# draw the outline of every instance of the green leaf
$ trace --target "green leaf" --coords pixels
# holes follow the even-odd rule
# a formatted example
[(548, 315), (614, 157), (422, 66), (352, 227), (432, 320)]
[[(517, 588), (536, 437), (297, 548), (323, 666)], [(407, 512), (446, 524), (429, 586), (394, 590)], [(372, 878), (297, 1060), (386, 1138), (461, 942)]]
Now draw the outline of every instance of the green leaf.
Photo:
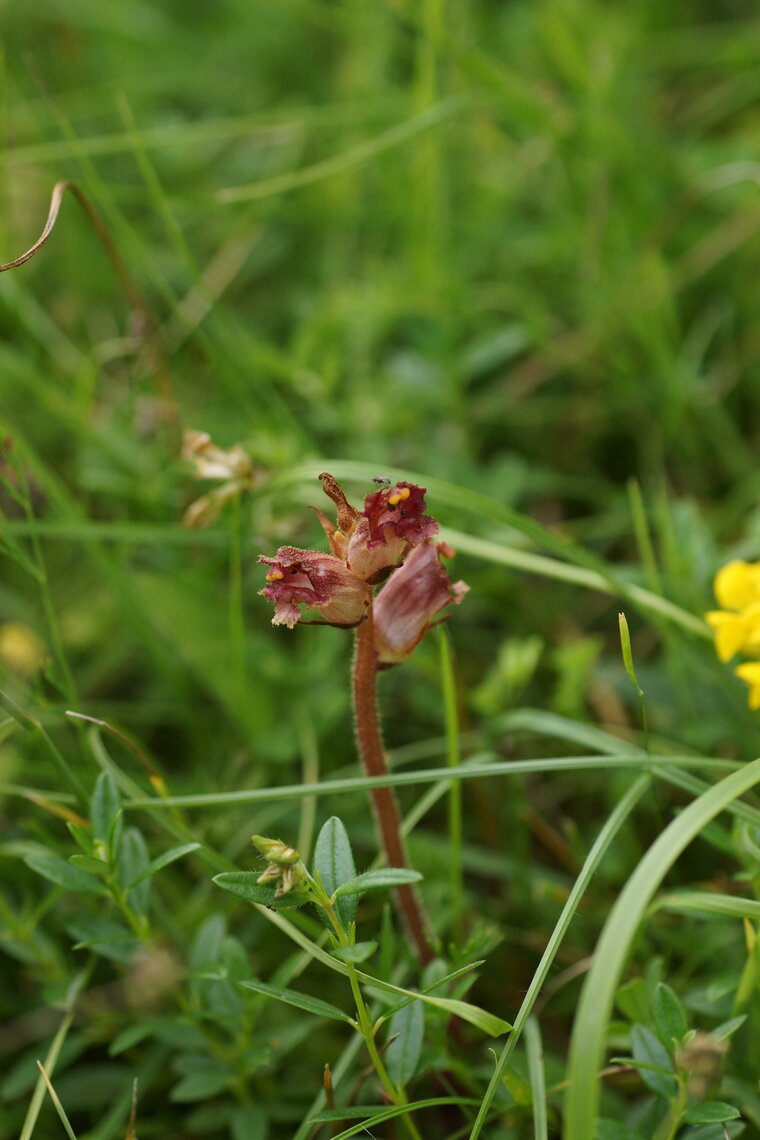
[[(439, 1097), (409, 1103), (404, 1105), (388, 1107), (376, 1112), (374, 1106), (362, 1106), (364, 1114), (360, 1122), (334, 1135), (332, 1140), (345, 1140), (356, 1135), (367, 1136), (367, 1124), (374, 1125), (424, 1109), (457, 1105), (473, 1107), (478, 1105), (480, 1101), (463, 1097)], [(345, 1113), (347, 1117), (357, 1115), (353, 1109), (324, 1110), (310, 1119), (314, 1122), (323, 1120), (330, 1121), (343, 1118), (338, 1114)]]
[(95, 875), (103, 878), (107, 877), (110, 871), (109, 864), (99, 859), (83, 854), (76, 854), (69, 857), (69, 864), (91, 875)]
[(24, 861), (31, 869), (57, 885), (77, 893), (92, 894), (102, 896), (106, 893), (103, 888), (92, 875), (88, 874), (64, 860), (52, 854), (40, 852), (35, 852), (26, 856)]
[[(356, 880), (356, 870), (350, 843), (344, 824), (336, 815), (327, 820), (321, 829), (317, 841), (314, 854), (314, 869), (319, 875), (326, 891), (331, 897), (341, 886)], [(347, 897), (339, 899), (336, 904), (336, 910), (345, 929), (348, 929), (355, 920), (358, 903), (356, 895), (350, 892)]]
[(633, 1023), (646, 1024), (650, 1019), (650, 1005), (648, 988), (644, 978), (638, 977), (630, 980), (619, 987), (615, 996), (615, 1002), (622, 1013)]
[[(378, 991), (391, 993), (406, 998), (423, 1001), (427, 1004), (440, 1008), (469, 1022), (492, 1036), (498, 1036), (510, 1030), (511, 1026), (508, 1022), (464, 1001), (432, 997), (423, 992), (418, 993), (402, 988), (356, 969), (356, 975), (360, 981)], [(343, 976), (350, 976), (348, 967), (322, 948), (283, 916), (278, 914), (267, 914), (267, 918), (313, 958)], [(461, 971), (472, 968), (468, 966)]]
[(153, 876), (158, 871), (201, 847), (200, 842), (190, 842), (171, 849), (154, 859), (149, 865), (138, 877), (127, 885), (130, 890), (146, 879)]
[(639, 1133), (624, 1125), (609, 1119), (600, 1119), (597, 1124), (596, 1140), (646, 1140)]
[(255, 980), (248, 980), (237, 983), (242, 987), (275, 999), (287, 1004), (327, 1019), (353, 1023), (351, 1018), (338, 1008), (322, 1000), (300, 992), (271, 985)]
[(110, 771), (102, 771), (98, 777), (92, 797), (90, 810), (93, 836), (104, 843), (108, 842), (112, 822), (121, 808), (121, 798), (115, 778)]
[(684, 1008), (682, 1004), (672, 988), (665, 983), (659, 982), (655, 989), (652, 1004), (652, 1010), (657, 1034), (660, 1040), (671, 1055), (675, 1046), (681, 1043), (689, 1028)]
[[(469, 974), (480, 966), (484, 964), (484, 959), (462, 965), (452, 972), (434, 978), (429, 984), (424, 986), (418, 991), (407, 991), (411, 996), (391, 1007), (381, 1020), (385, 1020), (391, 1017), (397, 1010), (408, 1004), (410, 1000), (419, 998), (423, 995), (430, 995), (464, 975)], [(428, 971), (437, 965), (444, 965), (439, 959), (428, 967)], [(392, 991), (394, 987), (390, 983), (388, 988)]]
[(422, 874), (408, 868), (378, 868), (364, 873), (344, 883), (334, 891), (335, 897), (340, 899), (349, 896), (360, 895), (368, 891), (383, 889), (416, 882), (422, 879)]
[(711, 1030), (710, 1035), (714, 1040), (721, 1041), (726, 1040), (736, 1032), (747, 1019), (748, 1015), (742, 1014), (725, 1022)]
[[(129, 904), (138, 915), (145, 915), (148, 910), (150, 898), (150, 883), (144, 880), (149, 864), (149, 855), (146, 842), (141, 831), (133, 826), (124, 830), (117, 858), (117, 864), (119, 879), (122, 886), (129, 890)], [(139, 882), (138, 886), (129, 888), (133, 882)]]
[(691, 913), (721, 916), (746, 917), (756, 921), (760, 918), (760, 901), (736, 896), (723, 895), (716, 892), (682, 890), (669, 893), (657, 899), (652, 909), (660, 909), (676, 913)]
[(213, 914), (206, 918), (195, 935), (190, 951), (190, 966), (193, 971), (199, 971), (217, 963), (226, 933), (227, 926), (225, 917), (221, 914)]
[(534, 1134), (536, 1140), (548, 1140), (548, 1120), (545, 1067), (542, 1041), (538, 1024), (535, 1018), (529, 1018), (525, 1027), (525, 1039), (532, 1098)]
[(273, 883), (258, 884), (258, 872), (223, 872), (213, 877), (213, 882), (221, 888), (253, 904), (263, 905), (275, 910), (280, 910), (302, 906), (311, 901), (309, 895), (293, 890), (279, 898), (275, 898), (277, 885)]
[(386, 1111), (388, 1105), (379, 1105), (364, 1104), (360, 1105), (347, 1105), (335, 1108), (322, 1110), (309, 1117), (309, 1124), (340, 1122), (344, 1120), (359, 1119), (367, 1122), (374, 1116)]
[(424, 1032), (424, 1006), (418, 1002), (413, 1002), (394, 1013), (389, 1023), (389, 1044), (385, 1053), (386, 1067), (391, 1079), (397, 1087), (404, 1088), (414, 1076), (422, 1048)]
[(371, 941), (366, 941), (347, 946), (338, 948), (332, 951), (333, 956), (339, 958), (341, 961), (359, 964), (369, 959), (374, 954), (377, 949), (377, 942)]
[(68, 820), (66, 826), (82, 851), (87, 855), (93, 856), (93, 844), (91, 834), (89, 830)]
[(269, 1134), (268, 1119), (263, 1113), (260, 1107), (244, 1106), (236, 1109), (233, 1113), (230, 1121), (232, 1140), (265, 1140)]
[(719, 1123), (740, 1118), (740, 1112), (733, 1106), (725, 1102), (715, 1101), (707, 1101), (687, 1109), (682, 1119), (684, 1123), (695, 1125)]
[(652, 1092), (666, 1100), (670, 1100), (676, 1095), (678, 1087), (673, 1071), (670, 1056), (655, 1034), (645, 1026), (634, 1025), (631, 1032), (631, 1047), (634, 1060), (639, 1063), (638, 1067), (643, 1081)]
[(66, 930), (75, 942), (74, 949), (91, 949), (102, 957), (115, 961), (123, 962), (131, 959), (139, 947), (139, 943), (125, 925), (116, 920), (95, 915), (77, 915), (67, 921)]
[(109, 1056), (118, 1056), (154, 1033), (155, 1023), (152, 1019), (148, 1021), (140, 1021), (129, 1026), (115, 1037), (108, 1048)]
[(523, 1107), (527, 1107), (531, 1105), (532, 1099), (532, 1091), (529, 1082), (513, 1069), (509, 1068), (502, 1074), (501, 1081), (505, 1088), (512, 1098), (516, 1106)]
[(184, 1103), (205, 1100), (215, 1096), (226, 1088), (231, 1074), (215, 1071), (199, 1072), (183, 1077), (171, 1090), (170, 1097), (171, 1102)]
[(421, 992), (411, 991), (377, 979), (358, 970), (358, 976), (368, 987), (414, 999), (443, 1010), (453, 1016), (457, 1016), (470, 1023), (489, 1035), (496, 1037), (510, 1031), (511, 1027), (510, 1023), (470, 1003), (455, 999), (437, 997)]

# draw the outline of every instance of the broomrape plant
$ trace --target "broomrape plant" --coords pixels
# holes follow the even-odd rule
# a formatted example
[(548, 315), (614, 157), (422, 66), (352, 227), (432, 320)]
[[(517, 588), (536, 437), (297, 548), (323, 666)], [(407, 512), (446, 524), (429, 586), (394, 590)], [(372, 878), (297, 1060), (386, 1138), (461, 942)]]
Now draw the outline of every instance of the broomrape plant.
[[(371, 776), (387, 775), (374, 687), (378, 670), (402, 663), (418, 645), (434, 621), (453, 604), (459, 604), (469, 588), (462, 581), (452, 583), (440, 560), (456, 553), (448, 544), (433, 542), (440, 525), (425, 512), (425, 488), (409, 482), (385, 485), (366, 497), (361, 512), (350, 503), (338, 481), (326, 472), (320, 476), (324, 492), (336, 506), (336, 525), (319, 508), (314, 509), (328, 539), (331, 553), (282, 546), (273, 557), (261, 556), (259, 560), (269, 567), (261, 594), (275, 605), (273, 624), (292, 628), (300, 621), (313, 620), (357, 631), (352, 690), (357, 743), (365, 772)], [(392, 788), (375, 787), (371, 794), (382, 845), (388, 865), (407, 866), (397, 801)], [(404, 882), (396, 891), (399, 909), (420, 960), (425, 964), (433, 959), (430, 924), (413, 886)], [(304, 613), (317, 615), (316, 619), (304, 618)]]

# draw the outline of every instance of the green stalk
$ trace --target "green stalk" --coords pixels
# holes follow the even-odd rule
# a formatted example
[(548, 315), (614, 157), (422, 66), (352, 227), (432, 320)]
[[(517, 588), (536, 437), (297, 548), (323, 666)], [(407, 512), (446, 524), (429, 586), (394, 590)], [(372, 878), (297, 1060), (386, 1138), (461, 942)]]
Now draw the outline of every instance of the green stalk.
[[(357, 1011), (358, 1028), (378, 1077), (389, 1098), (394, 1105), (402, 1106), (409, 1102), (404, 1091), (396, 1086), (390, 1077), (378, 1050), (375, 1040), (375, 1030), (364, 1000), (355, 964), (349, 961), (347, 965), (347, 973)], [(315, 895), (315, 901), (326, 913), (341, 947), (350, 946), (351, 942), (345, 931), (342, 923), (329, 899), (321, 886), (312, 879), (312, 885)], [(412, 1140), (422, 1140), (416, 1126), (411, 1118), (405, 1115), (401, 1118)]]

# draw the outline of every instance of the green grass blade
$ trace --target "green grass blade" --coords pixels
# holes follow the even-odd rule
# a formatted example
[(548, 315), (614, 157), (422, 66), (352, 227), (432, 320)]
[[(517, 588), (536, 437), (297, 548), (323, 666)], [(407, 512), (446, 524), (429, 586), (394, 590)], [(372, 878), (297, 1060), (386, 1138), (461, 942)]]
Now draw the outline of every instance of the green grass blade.
[(660, 909), (673, 913), (684, 913), (727, 916), (739, 918), (749, 918), (756, 922), (760, 920), (760, 903), (756, 900), (731, 896), (710, 892), (690, 891), (684, 890), (660, 896), (650, 908), (650, 914)]
[(534, 1134), (535, 1140), (548, 1140), (548, 1124), (546, 1098), (546, 1087), (544, 1067), (543, 1049), (539, 1027), (535, 1019), (529, 1017), (525, 1027), (525, 1033), (529, 1075), (532, 1097), (532, 1102), (534, 1122)]
[[(394, 773), (375, 777), (355, 777), (324, 781), (309, 787), (309, 795), (322, 796), (360, 791), (373, 787), (391, 786), (395, 787), (436, 783), (442, 780), (458, 779), (462, 780), (498, 776), (520, 776), (539, 772), (547, 774), (571, 771), (588, 771), (618, 769), (662, 770), (667, 773), (668, 768), (703, 768), (719, 770), (734, 770), (738, 764), (727, 760), (694, 756), (648, 756), (635, 752), (624, 752), (619, 755), (565, 756), (523, 761), (495, 761), (488, 763), (471, 762), (456, 769), (445, 767)], [(149, 809), (159, 812), (171, 807), (204, 808), (220, 806), (232, 807), (250, 803), (271, 802), (303, 798), (303, 784), (216, 793), (205, 793), (152, 798), (137, 797), (125, 802), (124, 809)]]
[[(478, 1103), (469, 1098), (461, 1097), (438, 1097), (409, 1103), (384, 1109), (365, 1117), (362, 1121), (334, 1135), (333, 1140), (344, 1140), (357, 1135), (368, 1135), (368, 1127), (424, 1109), (450, 1105), (470, 1106)], [(308, 1123), (316, 1123), (317, 1119), (321, 1121), (333, 1121), (339, 1117), (337, 1111), (334, 1115), (324, 1112)], [(352, 1114), (356, 1110), (348, 1109), (345, 1111)]]

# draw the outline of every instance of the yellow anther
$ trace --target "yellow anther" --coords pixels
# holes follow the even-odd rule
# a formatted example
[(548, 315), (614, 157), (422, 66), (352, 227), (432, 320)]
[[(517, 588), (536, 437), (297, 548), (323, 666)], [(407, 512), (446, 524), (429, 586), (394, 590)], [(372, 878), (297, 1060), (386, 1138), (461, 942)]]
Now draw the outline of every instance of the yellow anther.
[(266, 574), (266, 580), (271, 582), (275, 582), (280, 580), (284, 578), (284, 574), (281, 570), (273, 569)]
[(410, 491), (409, 487), (404, 487), (398, 489), (388, 496), (388, 504), (391, 506), (396, 506), (399, 502), (406, 501), (410, 496)]

